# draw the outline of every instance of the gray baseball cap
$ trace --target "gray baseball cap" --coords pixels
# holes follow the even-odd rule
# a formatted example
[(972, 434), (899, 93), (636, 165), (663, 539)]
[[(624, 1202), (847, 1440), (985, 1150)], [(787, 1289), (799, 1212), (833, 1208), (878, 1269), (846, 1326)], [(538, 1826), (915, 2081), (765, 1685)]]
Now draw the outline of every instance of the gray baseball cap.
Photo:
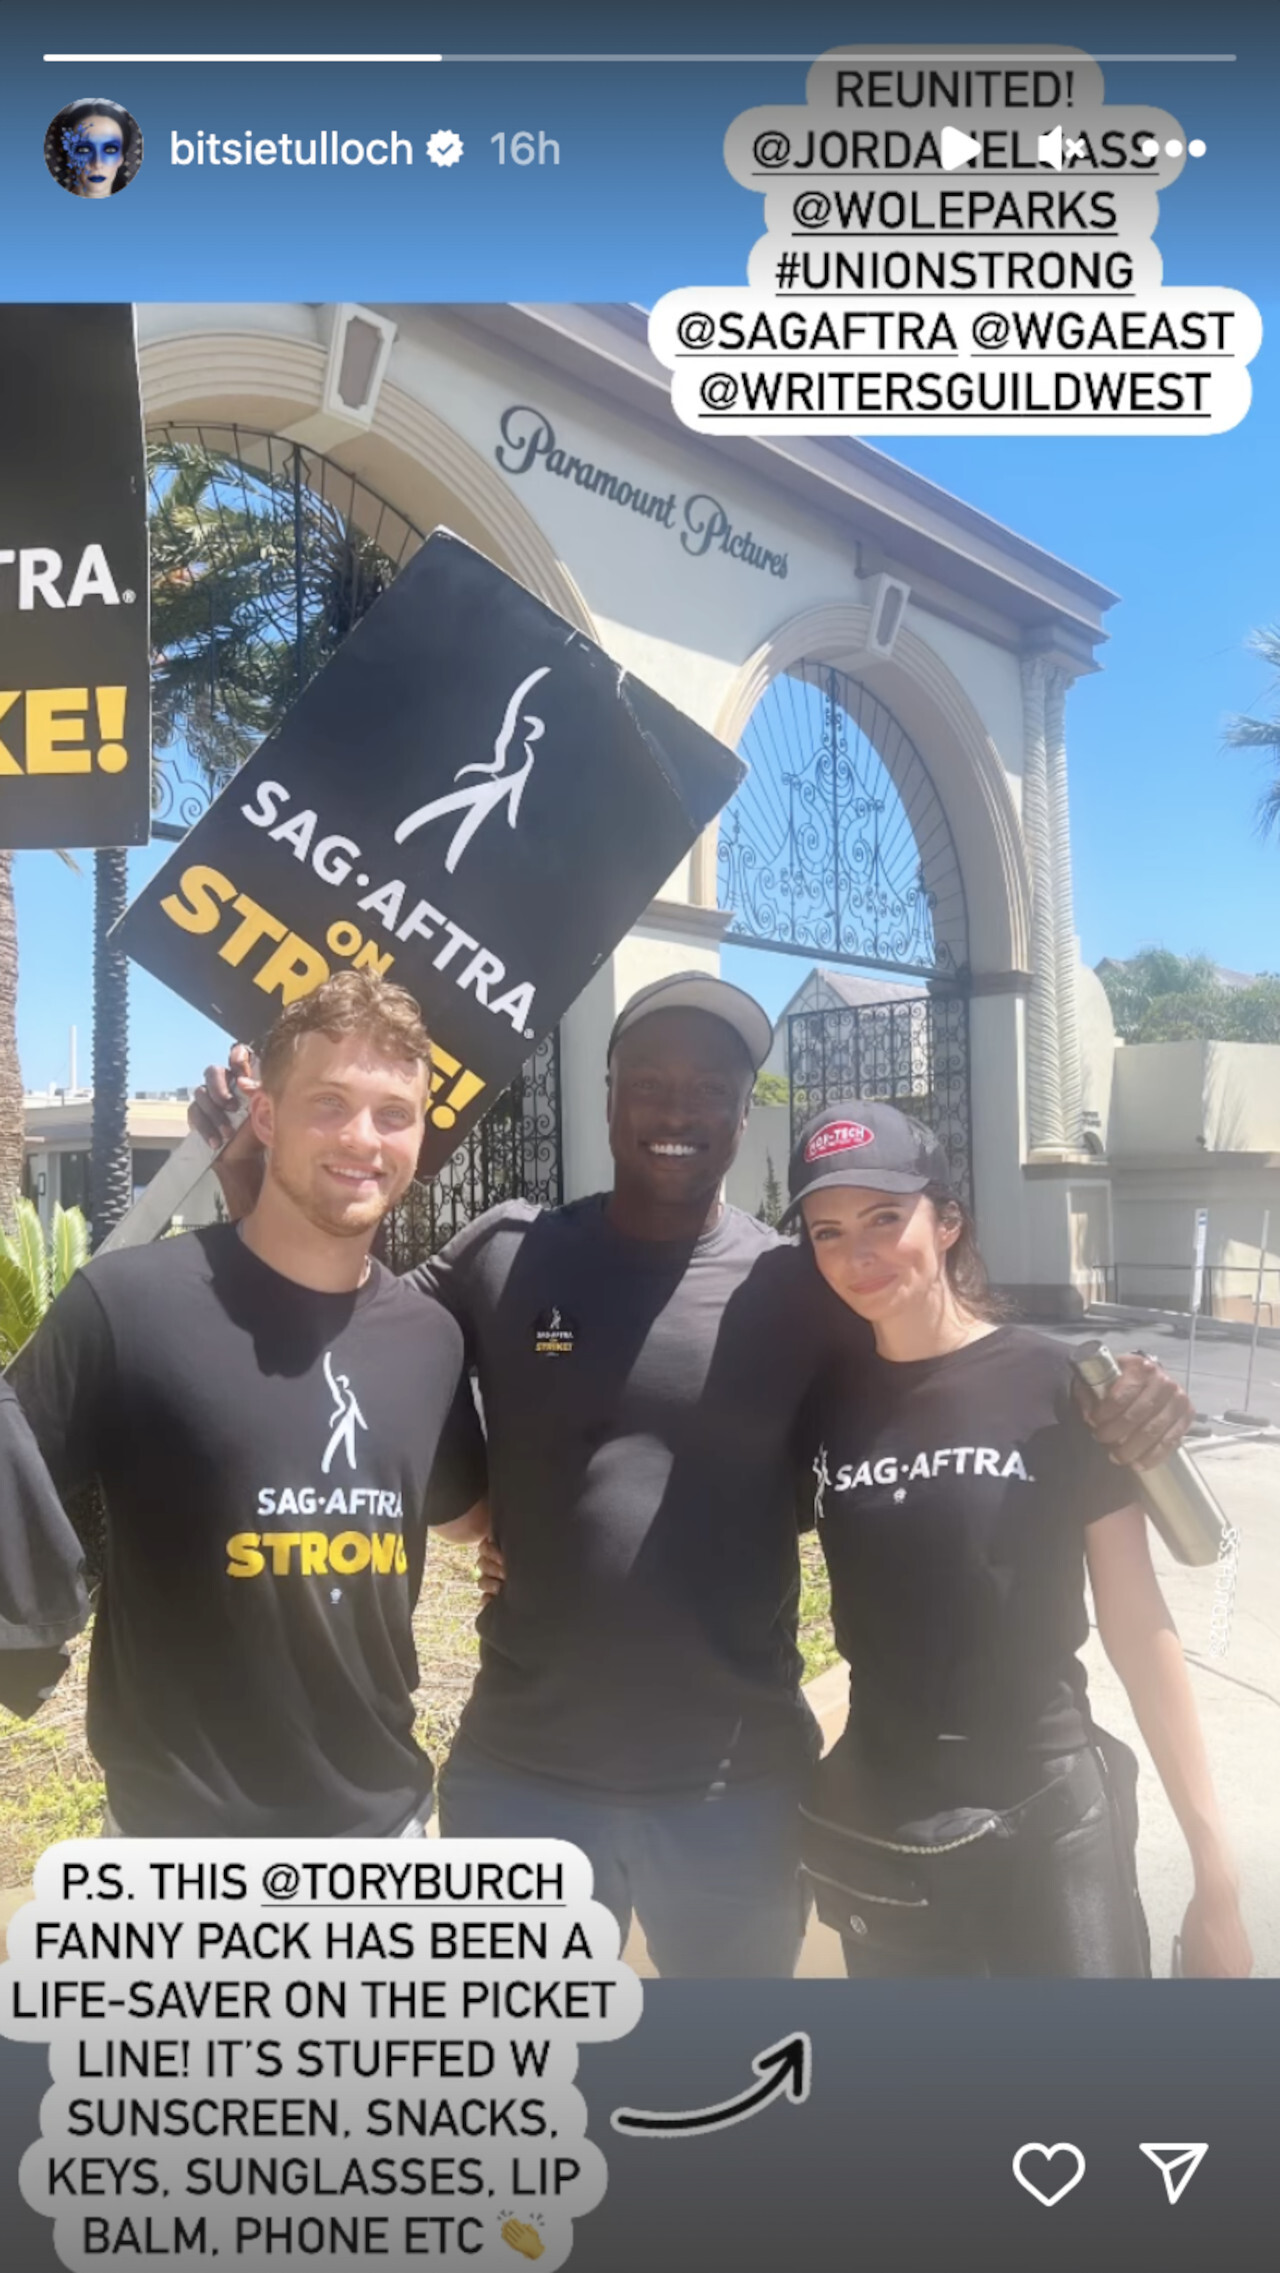
[(631, 997), (615, 1020), (609, 1039), (607, 1056), (611, 1058), (620, 1036), (653, 1012), (670, 1009), (692, 1009), (705, 1012), (731, 1027), (743, 1043), (754, 1069), (758, 1071), (768, 1054), (773, 1040), (772, 1024), (762, 1007), (749, 994), (728, 982), (704, 972), (686, 970), (648, 984)]

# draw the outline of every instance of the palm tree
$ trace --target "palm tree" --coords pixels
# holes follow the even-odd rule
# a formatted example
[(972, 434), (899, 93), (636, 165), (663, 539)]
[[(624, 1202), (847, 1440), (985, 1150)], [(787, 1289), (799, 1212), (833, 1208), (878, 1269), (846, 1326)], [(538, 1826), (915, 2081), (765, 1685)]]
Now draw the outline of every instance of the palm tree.
[(23, 1089), (17, 1045), (16, 1022), (18, 971), (18, 939), (12, 880), (12, 851), (0, 851), (0, 1228), (11, 1228), (21, 1187), (25, 1148)]
[(1203, 955), (1182, 956), (1165, 948), (1147, 947), (1123, 962), (1106, 958), (1095, 968), (1108, 997), (1118, 1037), (1128, 1041), (1138, 1040), (1155, 1003), (1188, 996), (1199, 997), (1219, 986), (1213, 960)]
[(313, 465), (292, 447), (282, 461), (267, 448), (268, 464), (261, 470), (198, 441), (170, 438), (150, 444), (154, 744), (158, 751), (182, 746), (211, 792), (219, 789), (282, 718), (304, 687), (390, 582), (401, 565), (354, 521), (355, 484), (338, 473), (353, 493), (346, 507), (323, 493), (334, 469)]
[[(1262, 751), (1272, 759), (1275, 771), (1259, 802), (1258, 817), (1260, 828), (1265, 835), (1280, 824), (1280, 714), (1262, 719), (1239, 714), (1229, 722), (1224, 737), (1228, 747)], [(1280, 627), (1280, 623), (1255, 631), (1247, 645), (1261, 656), (1274, 674), (1270, 691), (1273, 698), (1280, 693)]]
[(132, 1162), (128, 1131), (128, 965), (124, 952), (107, 934), (125, 910), (128, 897), (127, 852), (114, 848), (95, 853), (94, 882), (94, 950), (92, 1067), (93, 1093), (91, 1177), (93, 1244), (97, 1247), (128, 1211), (132, 1201)]
[[(356, 485), (339, 474), (351, 494), (346, 507), (323, 493), (327, 470), (291, 447), (282, 461), (268, 440), (256, 438), (263, 469), (198, 439), (168, 435), (149, 444), (153, 750), (191, 760), (195, 776), (178, 798), (184, 811), (206, 805), (279, 722), (303, 688), (393, 578), (407, 547), (395, 559), (355, 522)], [(124, 851), (105, 851), (95, 859), (93, 1226), (96, 1245), (128, 1210), (133, 1189), (128, 1135), (128, 961), (106, 936), (127, 902), (127, 860)], [(178, 776), (176, 764), (154, 776), (157, 803)], [(3, 1045), (3, 931), (0, 927), (0, 1049)]]
[[(22, 1182), (25, 1151), (25, 1118), (23, 1108), (23, 1088), (16, 1032), (16, 1014), (19, 968), (18, 936), (12, 876), (12, 850), (0, 853), (0, 1229), (7, 1231), (12, 1224)], [(55, 856), (79, 875), (78, 863), (65, 850), (57, 850)]]

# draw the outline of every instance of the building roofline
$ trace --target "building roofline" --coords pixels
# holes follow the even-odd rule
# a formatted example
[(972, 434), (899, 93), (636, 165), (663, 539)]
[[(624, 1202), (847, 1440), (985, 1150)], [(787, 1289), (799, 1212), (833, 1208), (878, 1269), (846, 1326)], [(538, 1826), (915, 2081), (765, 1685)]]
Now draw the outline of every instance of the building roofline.
[[(1101, 618), (1120, 598), (1111, 589), (860, 439), (791, 437), (775, 441), (747, 437), (713, 442), (715, 454), (805, 502), (886, 553), (896, 566), (957, 585), (987, 607), (994, 606), (1022, 628), (1028, 648), (1041, 644), (1037, 634), (1061, 627), (1090, 649), (1107, 638)], [(680, 422), (671, 406), (669, 375), (647, 348), (647, 311), (634, 304), (504, 304), (435, 305), (431, 310), (490, 340), (496, 339), (615, 403), (619, 401), (695, 450), (706, 440)]]

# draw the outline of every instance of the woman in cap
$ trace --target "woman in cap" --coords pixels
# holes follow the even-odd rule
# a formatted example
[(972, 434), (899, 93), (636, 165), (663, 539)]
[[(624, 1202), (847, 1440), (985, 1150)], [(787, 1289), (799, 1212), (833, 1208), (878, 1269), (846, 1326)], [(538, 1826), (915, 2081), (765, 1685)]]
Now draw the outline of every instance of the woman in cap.
[(791, 1161), (789, 1221), (799, 1220), (821, 1278), (875, 1336), (864, 1362), (823, 1383), (814, 1404), (815, 1514), (830, 1576), (835, 1637), (851, 1668), (851, 1711), (844, 1737), (821, 1764), (804, 1815), (805, 1861), (820, 1914), (840, 1931), (850, 1975), (957, 1974), (1123, 1977), (1149, 1973), (1149, 1944), (1134, 1872), (1136, 1759), (1092, 1722), (1079, 1650), (1089, 1632), (1083, 1585), (1087, 1562), (1100, 1637), (1122, 1681), (1192, 1855), (1196, 1885), (1181, 1933), (1187, 1973), (1246, 1976), (1252, 1963), (1182, 1650), (1157, 1582), (1131, 1477), (1097, 1446), (1073, 1402), (1069, 1351), (1057, 1340), (1001, 1318), (940, 1146), (924, 1127), (887, 1105), (850, 1101), (828, 1107), (802, 1131)]

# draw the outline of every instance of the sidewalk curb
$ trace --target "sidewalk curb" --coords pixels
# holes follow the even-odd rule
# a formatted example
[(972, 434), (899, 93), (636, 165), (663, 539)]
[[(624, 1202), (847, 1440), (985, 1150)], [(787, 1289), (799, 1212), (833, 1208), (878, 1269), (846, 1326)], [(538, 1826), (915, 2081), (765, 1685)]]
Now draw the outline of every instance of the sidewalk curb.
[[(1184, 1339), (1188, 1338), (1191, 1313), (1186, 1310), (1169, 1310), (1135, 1304), (1093, 1302), (1086, 1308), (1080, 1321), (1082, 1325), (1137, 1326), (1151, 1324), (1166, 1327)], [(1227, 1341), (1248, 1344), (1253, 1338), (1253, 1321), (1215, 1318), (1197, 1314), (1197, 1341)], [(1260, 1326), (1258, 1332), (1259, 1345), (1280, 1349), (1280, 1326)]]

